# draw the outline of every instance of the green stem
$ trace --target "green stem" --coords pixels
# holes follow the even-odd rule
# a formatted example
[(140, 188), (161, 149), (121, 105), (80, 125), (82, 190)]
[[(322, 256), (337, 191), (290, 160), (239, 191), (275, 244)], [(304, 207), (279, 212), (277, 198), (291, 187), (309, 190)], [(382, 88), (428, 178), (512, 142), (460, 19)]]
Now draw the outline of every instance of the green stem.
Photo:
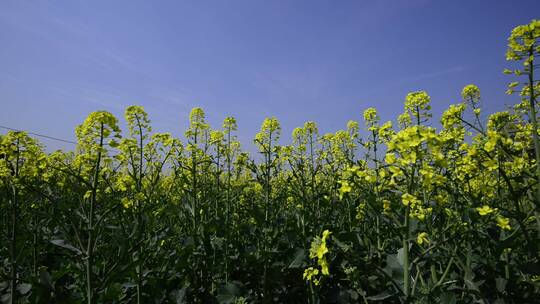
[[(16, 291), (17, 281), (17, 265), (16, 256), (17, 246), (16, 239), (18, 228), (18, 215), (19, 211), (18, 204), (18, 193), (16, 185), (12, 185), (13, 196), (12, 203), (12, 219), (10, 253), (11, 265), (11, 269), (10, 277), (11, 275), (10, 294), (11, 302), (12, 304), (17, 302), (17, 295)], [(15, 178), (18, 179), (19, 171), (20, 149), (19, 142), (19, 138), (17, 138), (16, 151)]]
[(94, 227), (94, 212), (97, 195), (97, 191), (101, 158), (102, 154), (103, 143), (104, 137), (104, 126), (102, 122), (100, 129), (100, 140), (98, 153), (96, 161), (95, 169), (93, 178), (92, 193), (90, 204), (89, 214), (88, 219), (88, 236), (86, 254), (87, 252), (86, 267), (87, 299), (88, 304), (94, 304), (93, 269), (93, 247), (94, 237), (93, 233)]
[(410, 299), (409, 298), (410, 292), (410, 286), (409, 263), (409, 241), (410, 235), (409, 226), (409, 207), (406, 207), (404, 225), (405, 232), (402, 240), (403, 250), (403, 290), (406, 300)]

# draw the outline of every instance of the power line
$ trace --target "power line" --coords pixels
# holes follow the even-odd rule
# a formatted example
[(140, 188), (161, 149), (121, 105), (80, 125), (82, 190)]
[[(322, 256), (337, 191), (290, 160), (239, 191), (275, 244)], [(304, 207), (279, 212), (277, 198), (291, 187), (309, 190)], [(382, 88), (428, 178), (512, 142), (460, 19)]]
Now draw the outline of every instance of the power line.
[(77, 145), (77, 142), (72, 141), (59, 138), (42, 134), (21, 130), (1, 125), (0, 124), (0, 128), (18, 132), (25, 132), (28, 134), (29, 134), (40, 137), (58, 141)]

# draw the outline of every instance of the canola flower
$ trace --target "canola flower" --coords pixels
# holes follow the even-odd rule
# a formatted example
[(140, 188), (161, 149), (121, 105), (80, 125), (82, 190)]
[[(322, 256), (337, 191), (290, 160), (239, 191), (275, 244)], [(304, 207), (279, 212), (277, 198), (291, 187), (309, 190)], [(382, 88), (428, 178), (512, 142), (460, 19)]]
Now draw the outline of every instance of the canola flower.
[(493, 213), (497, 211), (496, 209), (489, 207), (491, 206), (485, 205), (484, 206), (476, 208), (477, 212), (482, 216), (485, 216)]
[[(316, 259), (317, 263), (320, 268), (320, 272), (321, 276), (329, 276), (329, 265), (326, 256), (328, 252), (327, 242), (331, 234), (330, 230), (324, 230), (321, 237), (315, 237), (311, 244), (310, 252), (309, 257), (312, 259)], [(319, 273), (318, 269), (312, 267), (308, 267), (304, 272), (304, 279), (310, 281), (314, 282), (315, 285), (319, 285), (321, 277), (316, 277)]]
[(346, 180), (342, 180), (338, 182), (341, 184), (341, 185), (339, 189), (339, 195), (340, 199), (342, 199), (344, 195), (352, 191), (352, 187), (348, 181)]
[(402, 202), (404, 206), (410, 206), (418, 204), (420, 201), (414, 196), (408, 193), (406, 193), (402, 195)]
[(363, 117), (367, 124), (375, 123), (378, 119), (377, 112), (375, 108), (369, 108), (365, 110), (363, 114)]
[(420, 245), (424, 244), (428, 244), (429, 243), (428, 234), (427, 232), (420, 232), (422, 233), (418, 234), (416, 242)]
[(385, 213), (389, 213), (391, 209), (391, 203), (390, 201), (385, 199), (384, 201), (383, 199), (383, 209)]
[(502, 216), (497, 216), (496, 218), (497, 226), (504, 230), (511, 230), (510, 221), (509, 219)]
[(320, 282), (317, 276), (319, 274), (319, 270), (316, 268), (310, 267), (304, 270), (303, 276), (304, 280), (308, 281), (312, 281), (315, 285), (319, 285)]
[(476, 85), (472, 84), (468, 84), (470, 85), (466, 85), (462, 90), (461, 95), (464, 100), (469, 100), (476, 103), (480, 98), (480, 92), (479, 88)]

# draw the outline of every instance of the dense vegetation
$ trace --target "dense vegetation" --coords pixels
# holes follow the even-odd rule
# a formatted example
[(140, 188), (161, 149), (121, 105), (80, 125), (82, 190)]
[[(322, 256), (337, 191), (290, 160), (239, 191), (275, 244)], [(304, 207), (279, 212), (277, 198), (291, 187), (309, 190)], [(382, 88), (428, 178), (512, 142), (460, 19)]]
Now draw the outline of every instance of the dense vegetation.
[(480, 90), (472, 84), (462, 90), (462, 102), (450, 106), (441, 117), (439, 129), (431, 117), (429, 95), (424, 91), (407, 94), (403, 114), (393, 123), (381, 123), (375, 109), (365, 109), (363, 127), (351, 120), (346, 129), (320, 136), (314, 121), (294, 130), (292, 145), (279, 145), (280, 125), (275, 118), (266, 119), (254, 141), (260, 153), (257, 161), (242, 151), (234, 133), (237, 127), (234, 117), (225, 118), (222, 128), (211, 130), (200, 107), (192, 110), (183, 142), (167, 133), (153, 133), (146, 113), (141, 106), (129, 106), (124, 113), (129, 130), (120, 132), (117, 119), (108, 112), (93, 112), (76, 130), (78, 141), (76, 151), (45, 153), (41, 144), (23, 132), (10, 132), (0, 137), (0, 290), (3, 303), (233, 303), (262, 302), (299, 303), (415, 302), (466, 303), (536, 302), (540, 296), (540, 149), (537, 116), (540, 82), (535, 73), (540, 52), (540, 20), (512, 30), (506, 59), (516, 62), (517, 69), (504, 71), (513, 77), (508, 93), (517, 92), (515, 107), (488, 116), (481, 113)]

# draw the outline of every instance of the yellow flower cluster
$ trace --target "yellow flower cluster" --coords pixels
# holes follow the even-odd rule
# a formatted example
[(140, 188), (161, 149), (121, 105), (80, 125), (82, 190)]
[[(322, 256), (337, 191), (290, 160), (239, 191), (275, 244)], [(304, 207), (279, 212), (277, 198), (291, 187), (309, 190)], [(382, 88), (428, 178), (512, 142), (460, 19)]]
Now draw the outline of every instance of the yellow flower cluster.
[(375, 123), (379, 120), (376, 109), (374, 108), (369, 108), (365, 110), (363, 114), (363, 117), (367, 126), (368, 125)]
[[(528, 24), (517, 27), (512, 30), (510, 38), (508, 40), (508, 49), (506, 55), (507, 60), (515, 61), (516, 60), (524, 60), (524, 65), (527, 66), (535, 59), (529, 57), (529, 50), (537, 44), (537, 39), (540, 38), (540, 20), (533, 20)], [(538, 49), (534, 51), (539, 52)]]
[(365, 202), (361, 202), (356, 208), (356, 211), (357, 213), (355, 217), (357, 220), (361, 220), (365, 218), (364, 217), (366, 213), (367, 204)]
[(390, 201), (385, 199), (385, 200), (382, 201), (383, 205), (383, 209), (384, 213), (388, 213), (391, 209), (391, 203)]
[[(317, 263), (320, 268), (320, 272), (322, 276), (329, 276), (329, 267), (328, 262), (325, 255), (329, 252), (327, 246), (327, 241), (332, 233), (328, 230), (324, 230), (321, 238), (317, 235), (311, 244), (310, 253), (309, 255), (311, 259), (317, 259)], [(308, 267), (304, 272), (303, 276), (305, 280), (312, 281), (316, 285), (318, 285), (320, 281), (320, 278), (316, 277), (319, 273), (318, 269), (312, 267)]]
[(344, 198), (342, 197), (347, 193), (351, 192), (352, 190), (352, 188), (348, 180), (342, 180), (338, 182), (342, 185), (341, 186), (339, 189), (339, 196), (340, 200)]
[(428, 112), (431, 108), (430, 103), (431, 100), (429, 95), (424, 91), (418, 91), (409, 93), (406, 97), (405, 106), (405, 111), (414, 117), (415, 119), (414, 123), (418, 124), (432, 115)]
[(421, 232), (417, 237), (417, 244), (421, 245), (425, 243), (426, 244), (430, 243), (429, 242), (428, 235), (429, 234), (425, 232)]
[(319, 271), (318, 269), (313, 267), (308, 267), (310, 268), (305, 269), (303, 275), (303, 279), (307, 281), (312, 281), (315, 285), (319, 285), (320, 283), (319, 279), (318, 278)]
[(510, 221), (511, 220), (501, 215), (498, 209), (499, 208), (493, 208), (487, 205), (484, 205), (484, 206), (476, 208), (477, 212), (482, 216), (487, 216), (491, 214), (496, 214), (495, 218), (497, 226), (504, 230), (511, 230)]
[(408, 193), (404, 193), (402, 196), (402, 201), (403, 205), (409, 207), (410, 212), (409, 216), (418, 220), (423, 221), (426, 217), (428, 215), (432, 212), (432, 207), (426, 208), (422, 205), (422, 201), (420, 200), (415, 196)]
[(496, 222), (499, 227), (504, 230), (511, 230), (510, 221), (508, 218), (498, 215), (496, 218)]
[(476, 208), (477, 212), (482, 216), (484, 216), (488, 215), (497, 211), (496, 207), (495, 209), (494, 209), (489, 206), (485, 205), (484, 206)]
[(463, 113), (465, 109), (465, 104), (460, 104), (456, 105), (450, 105), (450, 106), (443, 114), (441, 118), (441, 122), (443, 126), (445, 129), (449, 129), (454, 128), (458, 126), (461, 126), (461, 118)]
[(476, 103), (480, 98), (480, 92), (479, 88), (475, 85), (473, 84), (469, 84), (463, 88), (461, 95), (464, 100), (469, 101)]
[[(422, 144), (426, 144), (429, 146), (436, 146), (439, 142), (439, 141), (434, 128), (421, 126), (414, 126), (403, 129), (394, 135), (388, 144), (388, 153), (397, 152), (400, 154), (399, 165), (405, 166), (416, 163), (417, 160), (424, 152), (422, 148)], [(388, 159), (393, 163), (395, 159)]]

